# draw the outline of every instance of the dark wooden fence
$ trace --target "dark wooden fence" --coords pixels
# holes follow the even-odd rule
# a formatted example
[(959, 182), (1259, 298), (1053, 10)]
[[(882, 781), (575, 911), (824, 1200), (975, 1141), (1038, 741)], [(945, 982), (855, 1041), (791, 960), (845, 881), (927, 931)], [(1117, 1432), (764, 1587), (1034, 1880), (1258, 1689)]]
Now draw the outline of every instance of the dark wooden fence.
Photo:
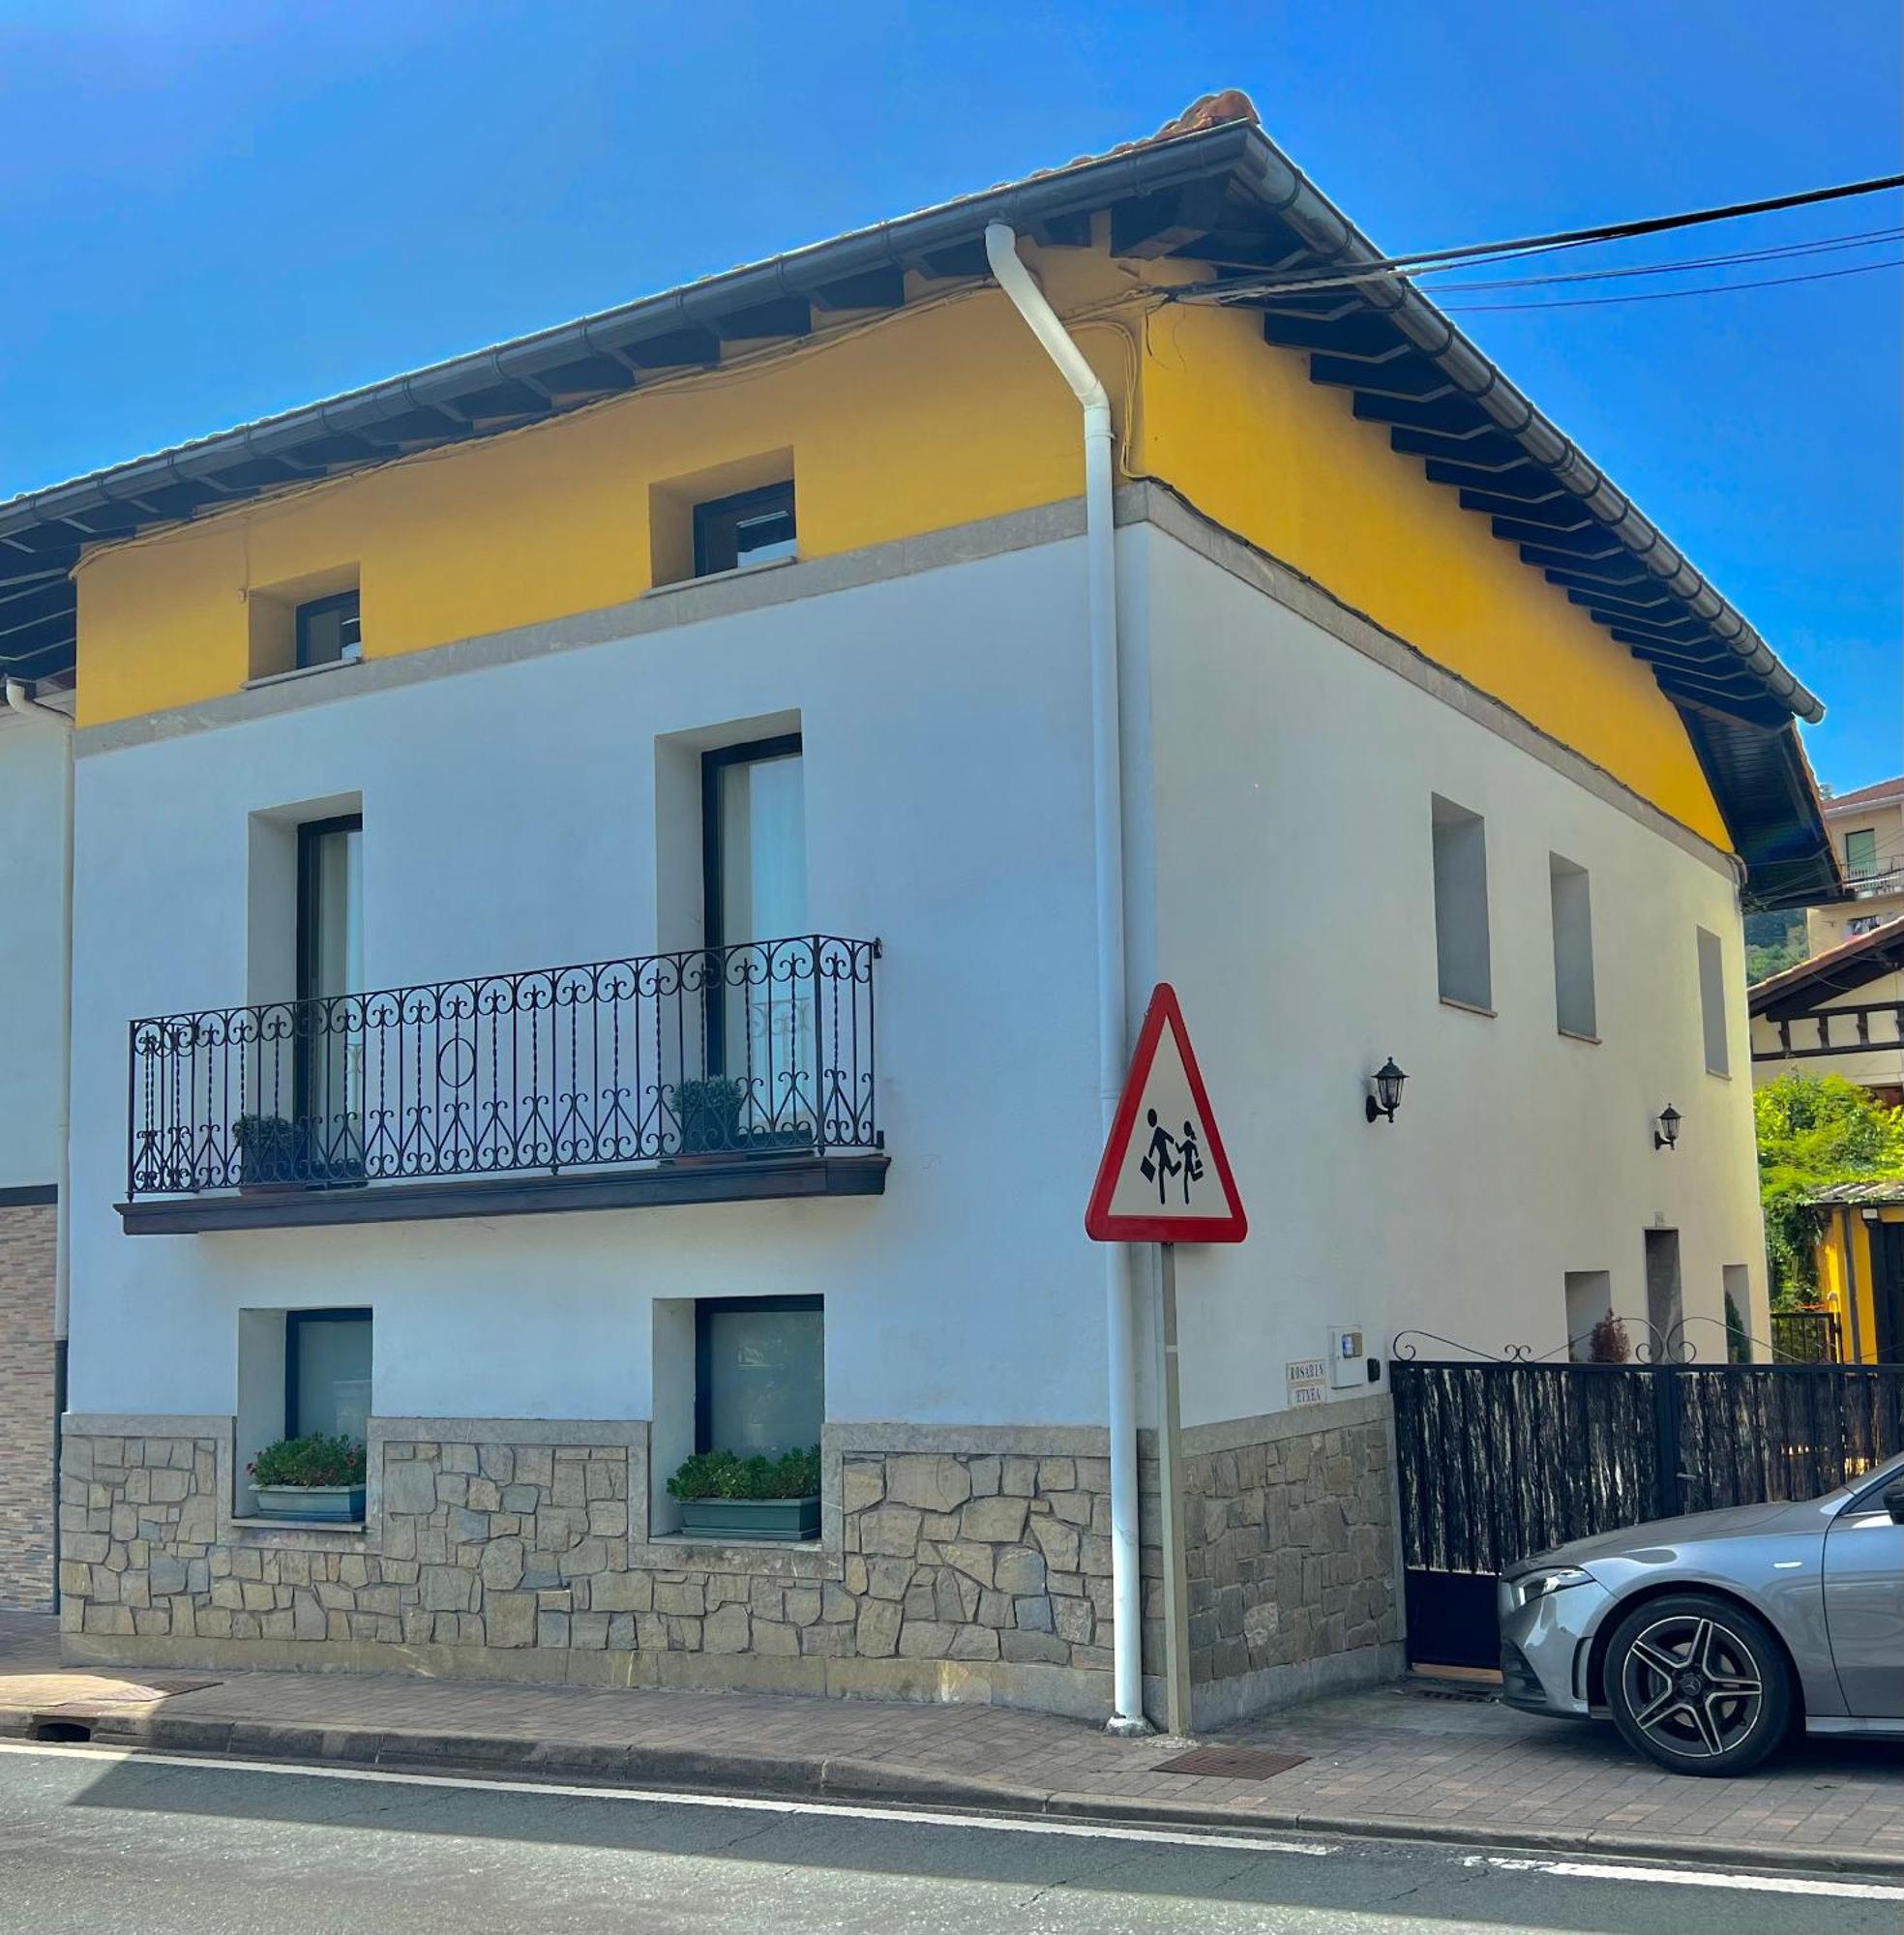
[(1680, 1364), (1658, 1365), (1398, 1360), (1391, 1364), (1411, 1658), (1420, 1663), (1492, 1666), (1497, 1659), (1494, 1591), (1498, 1574), (1519, 1560), (1566, 1541), (1682, 1512), (1821, 1495), (1904, 1450), (1904, 1366)]
[(1770, 1340), (1775, 1363), (1836, 1363), (1842, 1355), (1837, 1314), (1828, 1309), (1801, 1309), (1770, 1313)]

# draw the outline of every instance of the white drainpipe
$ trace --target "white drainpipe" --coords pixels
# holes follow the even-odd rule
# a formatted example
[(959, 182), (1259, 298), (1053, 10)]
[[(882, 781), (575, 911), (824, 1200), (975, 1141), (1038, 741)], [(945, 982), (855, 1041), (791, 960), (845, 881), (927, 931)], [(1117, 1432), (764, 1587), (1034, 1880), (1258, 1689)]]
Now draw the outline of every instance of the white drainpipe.
[(61, 1058), (57, 1130), (57, 1185), (54, 1326), (54, 1573), (57, 1582), (59, 1549), (57, 1467), (67, 1391), (67, 1344), (69, 1329), (72, 1210), (69, 1156), (71, 1090), (74, 860), (74, 721), (66, 714), (34, 699), (31, 687), (12, 677), (5, 680), (6, 706), (26, 720), (47, 722), (58, 728), (64, 737), (61, 988), (58, 1032)]
[[(1113, 427), (1108, 394), (1017, 253), (1015, 231), (1003, 223), (991, 223), (984, 234), (991, 272), (1077, 397), (1083, 411), (1093, 755), (1095, 903), (1098, 937), (1098, 1038), (1101, 1121), (1107, 1139), (1125, 1073), (1127, 1057), (1118, 658), (1113, 489)], [(1142, 1700), (1134, 1342), (1129, 1247), (1117, 1242), (1103, 1246), (1107, 1318), (1114, 1618), (1114, 1734), (1146, 1734)]]

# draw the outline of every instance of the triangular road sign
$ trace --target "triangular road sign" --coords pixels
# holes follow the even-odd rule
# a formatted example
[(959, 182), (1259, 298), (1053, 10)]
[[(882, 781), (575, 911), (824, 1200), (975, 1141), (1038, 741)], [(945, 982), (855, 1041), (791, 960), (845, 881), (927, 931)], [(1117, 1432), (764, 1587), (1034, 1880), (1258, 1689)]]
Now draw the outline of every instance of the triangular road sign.
[(1148, 1005), (1086, 1212), (1086, 1235), (1098, 1241), (1241, 1242), (1247, 1235), (1246, 1219), (1174, 989), (1160, 982)]

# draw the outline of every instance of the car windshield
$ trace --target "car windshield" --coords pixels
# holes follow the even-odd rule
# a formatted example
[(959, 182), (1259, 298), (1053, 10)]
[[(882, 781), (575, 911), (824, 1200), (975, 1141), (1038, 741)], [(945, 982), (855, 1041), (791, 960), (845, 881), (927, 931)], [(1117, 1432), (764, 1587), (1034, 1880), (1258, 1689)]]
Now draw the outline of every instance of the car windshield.
[(1822, 1500), (1845, 1498), (1881, 1490), (1889, 1483), (1904, 1478), (1904, 1453), (1900, 1453), (1860, 1475), (1820, 1496)]

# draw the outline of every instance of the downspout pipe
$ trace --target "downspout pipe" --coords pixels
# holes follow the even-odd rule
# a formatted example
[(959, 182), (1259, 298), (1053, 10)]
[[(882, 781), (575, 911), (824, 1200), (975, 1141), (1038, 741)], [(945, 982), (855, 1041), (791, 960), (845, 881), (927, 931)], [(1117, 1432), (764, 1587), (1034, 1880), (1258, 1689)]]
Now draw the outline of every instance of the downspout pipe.
[(31, 686), (11, 677), (5, 680), (6, 706), (26, 721), (57, 727), (63, 738), (62, 886), (61, 898), (61, 984), (58, 1030), (60, 1072), (57, 1126), (53, 1401), (52, 1544), (54, 1598), (57, 1605), (61, 1542), (59, 1527), (59, 1477), (67, 1390), (72, 1208), (69, 1148), (72, 1084), (72, 1000), (74, 855), (74, 720), (64, 712), (36, 700)]
[[(1109, 395), (1018, 254), (1016, 232), (1003, 223), (992, 223), (984, 233), (991, 273), (1071, 389), (1082, 409), (1085, 482), (1093, 771), (1094, 884), (1097, 935), (1098, 1083), (1102, 1130), (1107, 1141), (1125, 1074), (1127, 1054), (1120, 723), (1113, 485), (1114, 436)], [(1143, 1714), (1136, 1437), (1135, 1344), (1129, 1246), (1103, 1244), (1108, 1354), (1114, 1634), (1113, 1735), (1138, 1735), (1151, 1731)]]

